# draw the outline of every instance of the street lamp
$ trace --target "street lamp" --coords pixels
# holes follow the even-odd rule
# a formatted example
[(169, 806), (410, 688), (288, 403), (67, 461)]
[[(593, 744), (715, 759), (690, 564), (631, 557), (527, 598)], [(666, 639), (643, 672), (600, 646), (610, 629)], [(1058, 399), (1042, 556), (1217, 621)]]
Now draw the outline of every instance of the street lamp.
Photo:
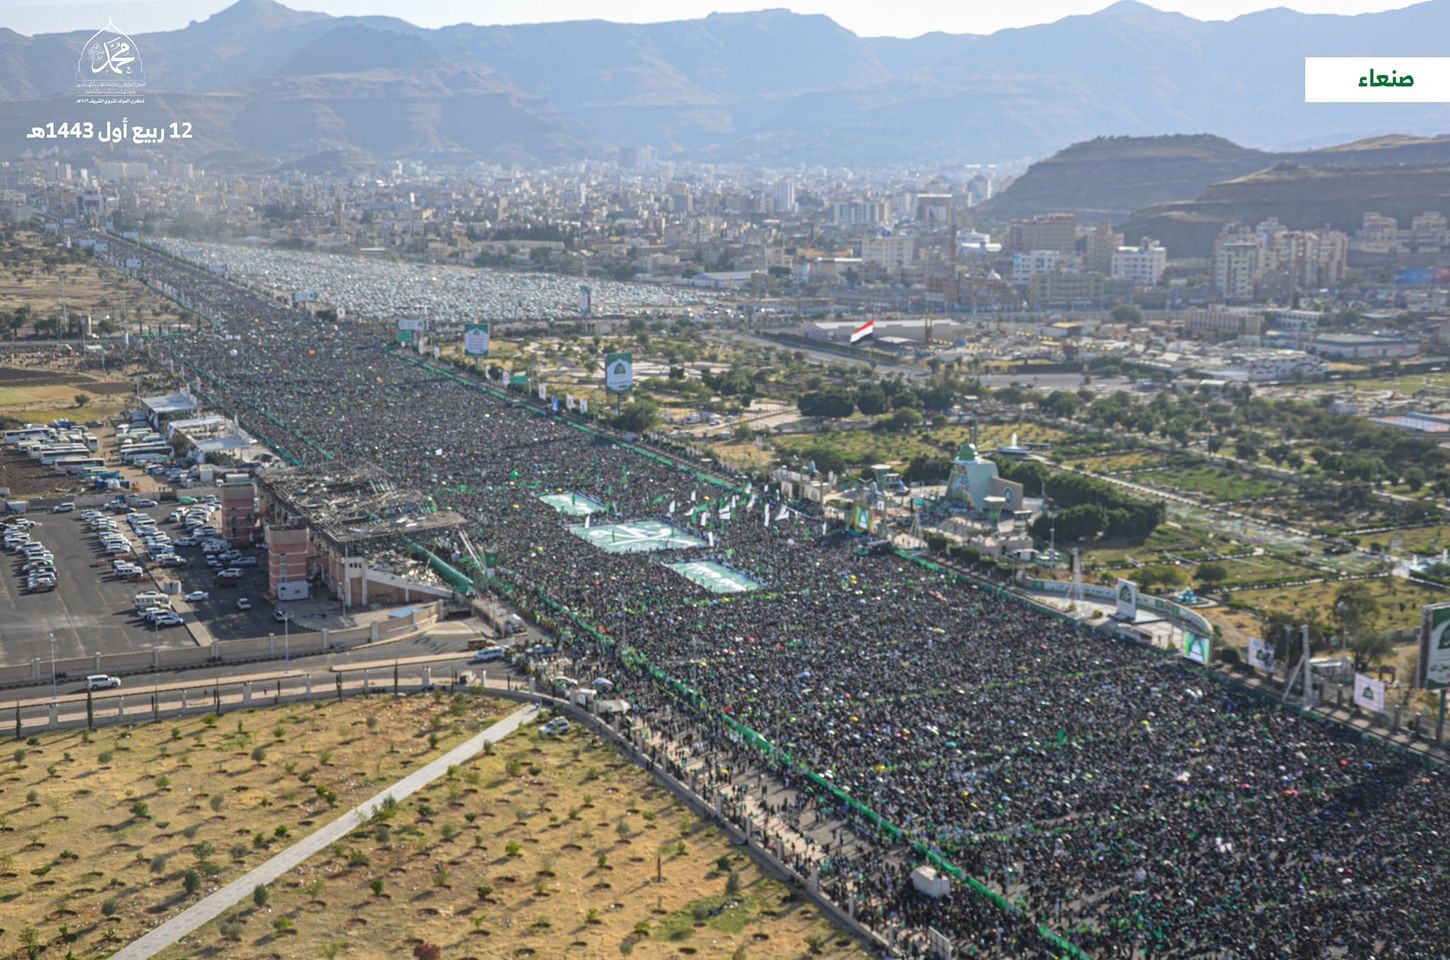
[(51, 650), (52, 672), (52, 700), (57, 699), (57, 679), (56, 670), (55, 639), (53, 631), (49, 633), (49, 641)]

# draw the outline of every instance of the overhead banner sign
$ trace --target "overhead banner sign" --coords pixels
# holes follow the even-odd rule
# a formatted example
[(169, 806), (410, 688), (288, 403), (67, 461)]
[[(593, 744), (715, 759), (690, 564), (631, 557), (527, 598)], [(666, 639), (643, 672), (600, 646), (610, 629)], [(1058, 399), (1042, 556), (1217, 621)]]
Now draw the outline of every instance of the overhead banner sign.
[(579, 313), (584, 316), (590, 315), (591, 311), (591, 291), (589, 286), (582, 284), (579, 288)]
[(1354, 690), (1354, 702), (1356, 706), (1378, 712), (1383, 712), (1385, 708), (1385, 690), (1383, 682), (1372, 679), (1364, 675), (1356, 673), (1355, 677)]
[(397, 321), (397, 326), (399, 330), (406, 330), (416, 332), (420, 332), (426, 329), (425, 320), (418, 318), (404, 318)]
[(1183, 656), (1191, 661), (1207, 665), (1211, 660), (1211, 641), (1208, 636), (1186, 631), (1184, 639)]
[(1248, 657), (1250, 666), (1264, 671), (1271, 674), (1274, 672), (1274, 646), (1261, 638), (1249, 638)]
[(1422, 622), (1420, 636), (1419, 682), (1421, 686), (1432, 689), (1450, 687), (1450, 628), (1450, 603), (1425, 605), (1422, 609)]
[(632, 353), (626, 352), (606, 353), (605, 364), (605, 376), (606, 390), (611, 393), (625, 393), (631, 389), (633, 377)]
[(488, 356), (490, 347), (490, 325), (486, 322), (476, 322), (465, 325), (463, 345), (465, 356), (482, 357)]
[(1137, 607), (1137, 583), (1124, 579), (1118, 579), (1116, 589), (1117, 594), (1115, 615), (1121, 619), (1132, 621), (1136, 619)]

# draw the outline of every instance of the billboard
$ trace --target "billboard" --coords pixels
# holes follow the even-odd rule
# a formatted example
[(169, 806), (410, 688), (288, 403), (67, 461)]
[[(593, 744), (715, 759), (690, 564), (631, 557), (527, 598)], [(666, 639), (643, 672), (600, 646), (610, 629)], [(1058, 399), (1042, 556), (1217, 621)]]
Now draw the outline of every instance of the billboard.
[(293, 292), (291, 299), (292, 303), (314, 302), (318, 300), (319, 296), (315, 291), (307, 290), (298, 290)]
[(1420, 634), (1420, 653), (1418, 673), (1418, 681), (1421, 686), (1432, 689), (1450, 687), (1450, 628), (1450, 603), (1426, 604), (1422, 609), (1422, 622)]
[(1274, 646), (1261, 638), (1250, 638), (1248, 648), (1248, 661), (1250, 666), (1272, 674), (1274, 670)]
[(1185, 631), (1182, 655), (1187, 659), (1202, 664), (1209, 664), (1211, 657), (1211, 638), (1205, 635), (1198, 634), (1191, 631)]
[(142, 268), (142, 260), (138, 258), (127, 258), (125, 261), (125, 268), (127, 269), (136, 270)]
[(625, 393), (631, 389), (633, 376), (632, 359), (632, 353), (626, 352), (605, 354), (605, 378), (606, 390), (611, 393)]
[(591, 311), (591, 294), (590, 287), (586, 285), (580, 285), (579, 290), (579, 313), (584, 316), (590, 315)]
[(509, 384), (512, 386), (522, 386), (527, 387), (528, 383), (528, 375), (525, 373), (512, 373), (509, 378)]
[(396, 343), (403, 345), (412, 344), (415, 334), (413, 330), (409, 329), (399, 328), (396, 333)]
[(424, 319), (414, 318), (405, 318), (397, 320), (397, 326), (399, 330), (404, 330), (416, 332), (424, 331), (426, 328)]
[(464, 331), (463, 347), (466, 356), (481, 357), (488, 357), (490, 346), (490, 323), (481, 321), (467, 324)]
[(1118, 579), (1116, 586), (1116, 609), (1115, 614), (1118, 618), (1131, 621), (1136, 619), (1137, 607), (1137, 586), (1135, 582), (1124, 579)]
[(1354, 702), (1357, 707), (1378, 712), (1383, 712), (1385, 708), (1385, 691), (1383, 682), (1372, 679), (1362, 674), (1356, 673), (1354, 685)]

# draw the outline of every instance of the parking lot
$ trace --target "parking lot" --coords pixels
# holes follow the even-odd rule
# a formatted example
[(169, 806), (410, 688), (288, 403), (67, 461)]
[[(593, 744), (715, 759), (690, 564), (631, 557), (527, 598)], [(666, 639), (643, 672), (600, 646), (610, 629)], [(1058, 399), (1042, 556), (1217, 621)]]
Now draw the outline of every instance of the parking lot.
[[(208, 599), (187, 603), (178, 596), (171, 601), (187, 621), (202, 620), (217, 640), (312, 630), (309, 616), (299, 616), (285, 626), (273, 618), (273, 605), (265, 600), (266, 551), (243, 551), (257, 557), (257, 566), (241, 567), (241, 578), (234, 580), (219, 579), (199, 546), (177, 547), (175, 552), (187, 561), (185, 566), (154, 569), (138, 581), (119, 578), (112, 571), (112, 557), (104, 551), (88, 524), (77, 511), (66, 513), (32, 513), (31, 541), (40, 541), (53, 554), (57, 587), (47, 592), (27, 592), (23, 556), (12, 552), (3, 553), (6, 564), (0, 587), (0, 662), (19, 663), (32, 659), (50, 660), (54, 635), (54, 655), (59, 658), (193, 645), (192, 635), (186, 626), (156, 628), (137, 617), (132, 599), (139, 593), (156, 588), (151, 575), (181, 580), (183, 594), (196, 590), (209, 592)], [(175, 540), (185, 537), (186, 529), (165, 519), (178, 504), (170, 503), (139, 510), (156, 519), (158, 528)], [(120, 532), (133, 540), (145, 560), (144, 546), (125, 521), (123, 513), (114, 515)], [(252, 601), (250, 610), (239, 609), (238, 600), (244, 597)]]

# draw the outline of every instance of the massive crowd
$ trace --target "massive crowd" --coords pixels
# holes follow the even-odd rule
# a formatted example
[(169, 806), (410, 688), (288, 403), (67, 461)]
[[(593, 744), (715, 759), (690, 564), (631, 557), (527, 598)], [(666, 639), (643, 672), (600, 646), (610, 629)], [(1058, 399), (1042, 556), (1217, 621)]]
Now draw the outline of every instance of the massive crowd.
[[(1445, 771), (1263, 701), (1170, 659), (1056, 620), (898, 556), (863, 550), (861, 541), (737, 478), (735, 490), (395, 356), (345, 323), (321, 326), (181, 266), (156, 266), (203, 298), (223, 330), (153, 345), (154, 358), (201, 382), (201, 395), (303, 460), (368, 461), (470, 518), (476, 540), (499, 550), (505, 578), (526, 601), (550, 600), (635, 651), (769, 742), (778, 767), (815, 772), (839, 794), (816, 787), (817, 802), (854, 819), (867, 845), (830, 851), (823, 886), (875, 924), (934, 927), (985, 955), (1037, 956), (1050, 950), (1036, 932), (1042, 923), (1095, 957), (1444, 957), (1450, 924), (1439, 897), (1450, 892), (1450, 782)], [(607, 507), (590, 521), (664, 519), (708, 542), (702, 547), (658, 553), (610, 554), (569, 531), (574, 523), (538, 498), (556, 492), (584, 494)], [(843, 797), (864, 805), (1017, 906), (1007, 915), (960, 885), (943, 901), (912, 893), (902, 863), (868, 851), (901, 844)], [(754, 593), (718, 597), (661, 564), (705, 556), (763, 583)]]
[[(578, 310), (580, 280), (535, 273), (521, 273), (443, 265), (433, 265), (319, 252), (286, 251), (267, 246), (248, 246), (170, 239), (165, 242), (170, 251), (201, 263), (224, 266), (228, 272), (271, 290), (317, 293), (320, 301), (344, 308), (345, 313), (379, 318), (404, 317), (427, 318), (446, 325), (491, 318), (534, 318), (572, 315)], [(598, 314), (624, 309), (674, 306), (696, 297), (666, 287), (589, 278), (591, 309)]]

